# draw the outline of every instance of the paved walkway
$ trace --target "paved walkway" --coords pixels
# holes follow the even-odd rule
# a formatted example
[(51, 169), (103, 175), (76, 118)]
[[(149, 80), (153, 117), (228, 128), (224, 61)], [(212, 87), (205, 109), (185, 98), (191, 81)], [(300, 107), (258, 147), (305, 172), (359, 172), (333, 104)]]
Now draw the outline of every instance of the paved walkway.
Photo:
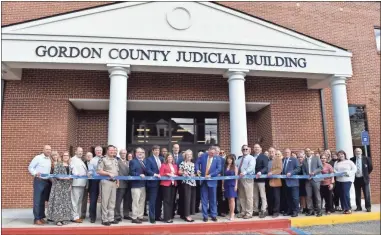
[[(40, 227), (42, 226), (33, 225), (33, 216), (32, 209), (2, 209), (2, 228), (23, 228)], [(259, 221), (268, 220), (270, 225), (272, 220), (281, 219), (286, 219), (297, 220), (299, 224), (304, 220), (307, 221), (307, 220), (319, 221), (324, 219), (326, 220), (330, 217), (335, 218), (338, 216), (343, 219), (358, 216), (366, 217), (368, 213), (364, 212), (353, 212), (353, 215), (344, 215), (340, 213), (334, 213), (328, 216), (324, 215), (318, 218), (313, 216), (311, 217), (307, 217), (303, 215), (300, 215), (296, 218), (292, 218), (288, 216), (280, 216), (275, 219), (270, 216), (260, 220), (257, 216), (251, 219), (253, 221)], [(84, 223), (79, 224), (73, 223), (63, 226), (66, 227), (84, 227), (89, 226), (93, 227), (100, 226), (105, 227), (101, 223), (99, 216), (100, 214), (100, 204), (98, 204), (97, 220), (95, 224), (90, 223), (88, 218), (84, 220)], [(133, 224), (128, 220), (124, 220), (117, 225), (111, 225), (114, 226), (137, 226), (137, 224)], [(202, 216), (200, 213), (193, 216), (193, 219), (195, 219), (195, 223), (205, 224), (202, 220)], [(190, 224), (176, 217), (174, 220), (174, 224), (175, 224)], [(380, 205), (378, 204), (372, 206), (372, 212), (380, 212)], [(218, 216), (219, 222), (233, 223), (225, 218)], [(161, 222), (157, 222), (156, 225), (166, 225), (171, 226), (172, 224), (166, 224)], [(44, 226), (45, 227), (49, 226), (56, 227), (57, 226), (53, 224), (49, 224)], [(146, 222), (141, 225), (151, 225), (150, 223)], [(248, 221), (241, 219), (237, 219), (234, 221)], [(295, 227), (300, 225), (291, 223)], [(215, 223), (210, 221), (207, 223)], [(309, 224), (310, 226), (316, 224)], [(357, 222), (355, 221), (348, 221), (351, 222)]]

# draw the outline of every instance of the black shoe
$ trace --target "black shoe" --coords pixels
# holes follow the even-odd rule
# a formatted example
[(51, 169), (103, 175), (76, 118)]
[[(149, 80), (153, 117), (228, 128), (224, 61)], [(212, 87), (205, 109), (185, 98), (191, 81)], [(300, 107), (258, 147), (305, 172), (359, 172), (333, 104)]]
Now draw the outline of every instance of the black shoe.
[(161, 217), (159, 217), (154, 219), (157, 221), (161, 221), (165, 220)]
[(95, 223), (95, 219), (91, 219), (90, 222), (91, 223)]
[(366, 212), (371, 212), (371, 208), (366, 208)]
[(119, 221), (118, 222), (122, 221), (122, 218), (116, 218), (115, 221)]
[(182, 216), (180, 216), (180, 219), (185, 220), (186, 220), (186, 217)]
[(221, 213), (220, 217), (221, 216), (222, 217), (226, 217), (226, 214), (225, 213)]
[(110, 226), (111, 225), (110, 222), (102, 222), (102, 225), (106, 226)]
[(322, 215), (321, 211), (320, 213), (319, 211), (316, 215), (317, 217), (321, 217)]
[(357, 207), (355, 211), (362, 211), (362, 208)]
[(203, 218), (203, 222), (208, 222), (208, 218)]
[(306, 213), (306, 216), (312, 216), (316, 214), (312, 211), (310, 211)]
[(294, 213), (290, 216), (293, 217), (297, 217), (298, 215), (298, 213)]
[(156, 222), (157, 221), (153, 220), (148, 221), (152, 224), (156, 224)]
[(255, 216), (259, 216), (259, 212), (253, 212), (253, 214), (251, 215)]
[(272, 217), (275, 218), (279, 216), (279, 213), (273, 213)]
[(115, 220), (113, 221), (109, 222), (112, 224), (119, 224), (119, 221)]
[(261, 211), (259, 215), (259, 218), (265, 218), (267, 214), (267, 212), (265, 211)]
[(133, 219), (129, 216), (124, 216), (123, 219), (127, 220), (131, 220)]
[(291, 216), (292, 214), (293, 213), (285, 212), (287, 213), (283, 213), (283, 216)]
[(212, 221), (217, 222), (218, 221), (216, 217), (212, 217)]
[(148, 222), (148, 219), (144, 218), (136, 218), (142, 222)]
[(142, 223), (143, 222), (138, 219), (132, 219), (132, 223), (139, 224), (140, 224)]

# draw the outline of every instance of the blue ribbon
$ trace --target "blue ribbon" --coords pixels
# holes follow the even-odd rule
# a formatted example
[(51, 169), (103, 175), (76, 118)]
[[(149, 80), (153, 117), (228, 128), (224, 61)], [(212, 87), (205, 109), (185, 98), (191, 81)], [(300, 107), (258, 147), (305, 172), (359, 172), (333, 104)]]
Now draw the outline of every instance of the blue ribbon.
[[(196, 176), (192, 177), (188, 176), (181, 176), (173, 177), (163, 176), (159, 178), (152, 176), (146, 176), (143, 178), (139, 176), (117, 176), (112, 178), (118, 180), (227, 180), (244, 178), (249, 179), (257, 178), (257, 176), (255, 175), (246, 175), (242, 177), (238, 176), (223, 176), (211, 177), (209, 178)], [(258, 178), (283, 179), (299, 179), (322, 178), (327, 178), (337, 176), (342, 176), (347, 174), (344, 171), (339, 173), (325, 174), (319, 174), (314, 176), (304, 175), (293, 175), (289, 177), (285, 175), (270, 175), (272, 176), (262, 175), (258, 177)], [(88, 179), (90, 180), (95, 179), (99, 180), (110, 179), (113, 179), (109, 177), (107, 176), (89, 176), (91, 177), (85, 176), (69, 175), (59, 174), (41, 174), (41, 177), (46, 178), (61, 178), (84, 179)]]

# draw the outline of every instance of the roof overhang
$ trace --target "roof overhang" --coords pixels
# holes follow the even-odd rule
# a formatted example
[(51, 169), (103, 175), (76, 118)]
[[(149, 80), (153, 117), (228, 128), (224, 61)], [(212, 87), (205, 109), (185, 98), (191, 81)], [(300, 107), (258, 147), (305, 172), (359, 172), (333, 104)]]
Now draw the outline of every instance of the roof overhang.
[[(229, 112), (229, 101), (207, 101), (165, 100), (127, 100), (127, 111), (173, 111), (196, 112)], [(96, 111), (109, 109), (109, 99), (68, 99), (78, 110), (92, 110)], [(246, 112), (256, 112), (270, 104), (266, 102), (246, 102)]]
[[(337, 74), (352, 77), (351, 53), (342, 49), (257, 18), (211, 2), (122, 2), (117, 4), (113, 4), (4, 27), (2, 29), (2, 61), (11, 68), (28, 68), (41, 67), (51, 69), (61, 68), (72, 69), (105, 70), (107, 64), (125, 64), (131, 66), (131, 71), (155, 71), (197, 73), (215, 73), (222, 74), (228, 69), (244, 69), (250, 71), (248, 75), (257, 76), (276, 76), (323, 80)], [(316, 85), (320, 82), (311, 82)], [(7, 75), (2, 76), (7, 79)]]

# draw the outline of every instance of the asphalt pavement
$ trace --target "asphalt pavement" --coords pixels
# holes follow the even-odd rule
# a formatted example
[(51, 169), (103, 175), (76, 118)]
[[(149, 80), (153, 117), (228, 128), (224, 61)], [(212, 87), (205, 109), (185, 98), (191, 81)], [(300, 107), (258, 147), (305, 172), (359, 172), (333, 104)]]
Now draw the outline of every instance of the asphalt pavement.
[(305, 227), (298, 229), (305, 233), (313, 235), (318, 234), (332, 235), (351, 234), (380, 234), (380, 221), (365, 221), (363, 222), (355, 223), (351, 223), (332, 225), (317, 226)]

